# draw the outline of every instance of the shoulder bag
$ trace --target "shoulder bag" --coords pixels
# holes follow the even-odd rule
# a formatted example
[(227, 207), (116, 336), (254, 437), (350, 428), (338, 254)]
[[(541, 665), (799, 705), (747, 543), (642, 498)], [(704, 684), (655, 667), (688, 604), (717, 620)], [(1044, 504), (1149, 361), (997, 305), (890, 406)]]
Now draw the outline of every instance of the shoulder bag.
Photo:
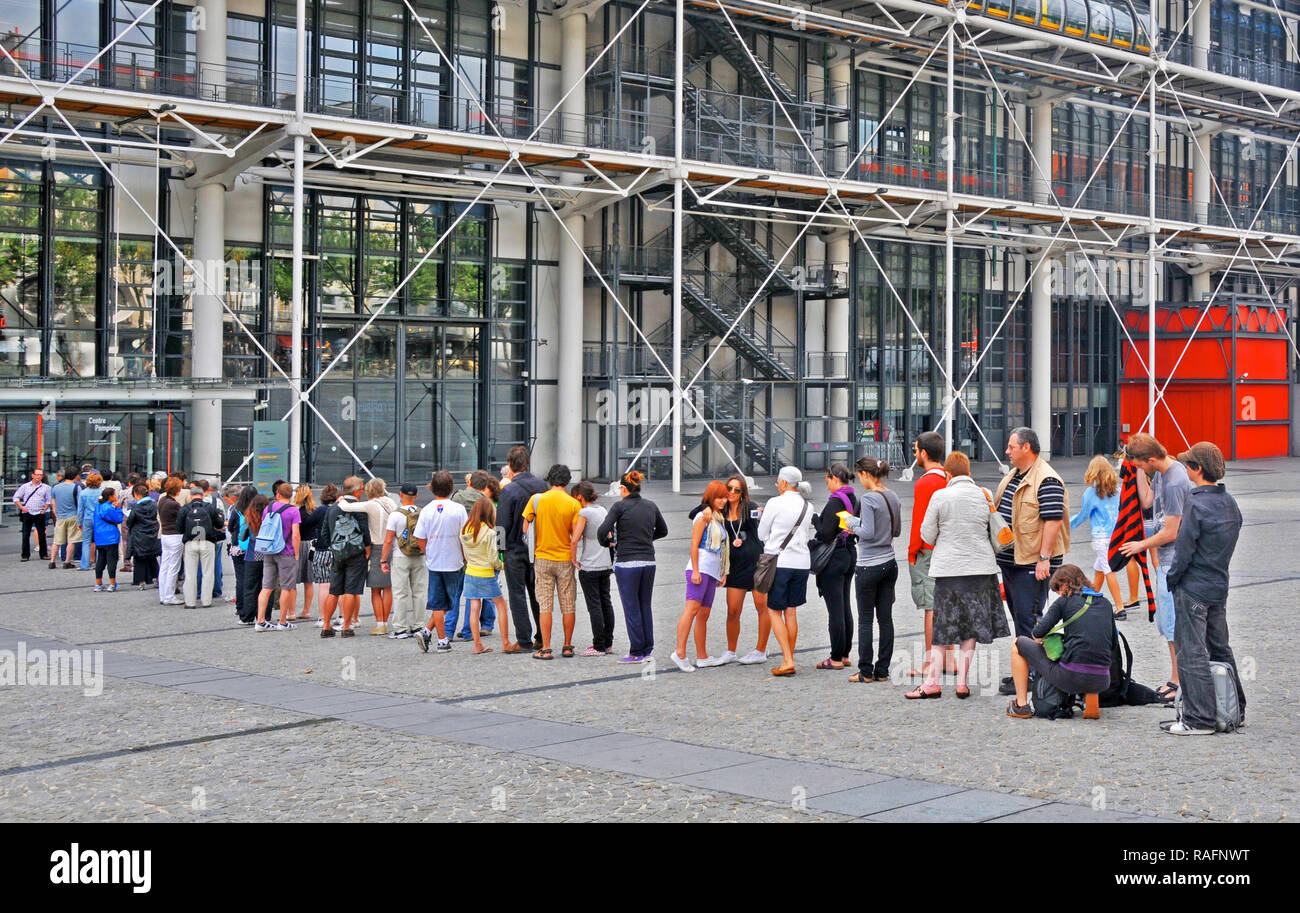
[(989, 540), (995, 554), (1012, 546), (1015, 540), (1014, 533), (1010, 527), (997, 509), (988, 493), (981, 488), (981, 492), (988, 503), (990, 514), (988, 529)]
[[(850, 532), (847, 537), (842, 531), (829, 544), (817, 538), (810, 539), (808, 544), (810, 556), (810, 570), (813, 575), (818, 575), (826, 568), (835, 548), (843, 542), (847, 544), (852, 536)], [(831, 497), (837, 497), (848, 511), (852, 511), (852, 506), (848, 498), (841, 494), (842, 489), (838, 489)]]
[(776, 553), (765, 553), (760, 556), (754, 573), (754, 591), (764, 594), (770, 592), (774, 581), (779, 555), (788, 546), (796, 531), (802, 529), (808, 508), (807, 502), (805, 501), (798, 520), (787, 535)]
[(1063, 633), (1064, 628), (1075, 621), (1088, 611), (1092, 603), (1092, 597), (1088, 596), (1085, 600), (1083, 607), (1067, 620), (1062, 621), (1043, 638), (1044, 651), (1048, 659), (1054, 662), (1059, 660), (1063, 653)]

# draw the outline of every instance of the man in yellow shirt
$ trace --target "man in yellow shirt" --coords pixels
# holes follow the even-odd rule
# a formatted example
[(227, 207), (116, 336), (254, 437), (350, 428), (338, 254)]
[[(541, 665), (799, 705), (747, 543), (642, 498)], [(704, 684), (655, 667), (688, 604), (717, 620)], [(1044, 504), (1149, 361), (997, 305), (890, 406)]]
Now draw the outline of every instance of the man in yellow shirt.
[(554, 659), (550, 646), (554, 596), (558, 591), (564, 632), (563, 656), (570, 659), (574, 654), (572, 642), (575, 623), (576, 585), (573, 568), (572, 528), (582, 506), (566, 490), (571, 478), (570, 469), (561, 463), (552, 466), (545, 478), (550, 490), (531, 496), (523, 513), (523, 535), (535, 524), (535, 560), (536, 594), (540, 608), (539, 625), (542, 638), (542, 649), (533, 654), (534, 659), (546, 660)]

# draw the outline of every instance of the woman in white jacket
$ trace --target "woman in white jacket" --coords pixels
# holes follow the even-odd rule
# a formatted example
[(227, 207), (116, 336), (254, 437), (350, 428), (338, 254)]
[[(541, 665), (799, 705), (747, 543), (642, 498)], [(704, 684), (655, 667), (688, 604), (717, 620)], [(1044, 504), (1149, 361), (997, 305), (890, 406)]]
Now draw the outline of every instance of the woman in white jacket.
[(905, 695), (908, 699), (938, 698), (942, 694), (938, 679), (946, 645), (959, 645), (956, 697), (970, 697), (967, 676), (976, 643), (992, 644), (994, 638), (1011, 636), (998, 586), (998, 569), (990, 537), (991, 502), (982, 488), (971, 479), (969, 457), (956, 450), (947, 457), (944, 467), (950, 476), (947, 486), (932, 496), (920, 529), (922, 541), (934, 545), (929, 574), (935, 579), (934, 600), (934, 628), (927, 676), (922, 684)]
[(777, 555), (775, 578), (767, 595), (769, 618), (783, 656), (782, 664), (771, 672), (775, 676), (795, 675), (794, 652), (798, 635), (797, 608), (806, 603), (806, 589), (810, 566), (808, 543), (814, 511), (806, 500), (812, 491), (797, 468), (788, 466), (779, 471), (777, 485), (779, 495), (766, 503), (759, 525), (759, 538), (764, 544), (764, 554)]

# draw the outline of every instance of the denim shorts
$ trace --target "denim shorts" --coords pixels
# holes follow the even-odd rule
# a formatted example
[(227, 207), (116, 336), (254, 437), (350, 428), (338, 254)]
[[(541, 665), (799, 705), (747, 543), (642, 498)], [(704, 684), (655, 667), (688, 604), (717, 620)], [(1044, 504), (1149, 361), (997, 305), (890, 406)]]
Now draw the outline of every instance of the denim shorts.
[(429, 580), (427, 604), (428, 609), (434, 611), (449, 611), (458, 606), (463, 586), (464, 574), (462, 570), (454, 571), (429, 571)]
[(502, 594), (497, 576), (487, 577), (481, 577), (465, 574), (463, 581), (463, 589), (462, 596), (466, 599), (480, 599), (484, 600), (500, 598)]
[(1167, 583), (1168, 564), (1163, 564), (1158, 567), (1155, 583), (1156, 614), (1155, 619), (1158, 631), (1170, 643), (1175, 641), (1175, 611), (1174, 600)]
[(809, 569), (783, 568), (777, 567), (772, 587), (768, 594), (768, 608), (778, 611), (783, 611), (788, 608), (801, 606), (807, 603), (807, 581), (810, 573)]

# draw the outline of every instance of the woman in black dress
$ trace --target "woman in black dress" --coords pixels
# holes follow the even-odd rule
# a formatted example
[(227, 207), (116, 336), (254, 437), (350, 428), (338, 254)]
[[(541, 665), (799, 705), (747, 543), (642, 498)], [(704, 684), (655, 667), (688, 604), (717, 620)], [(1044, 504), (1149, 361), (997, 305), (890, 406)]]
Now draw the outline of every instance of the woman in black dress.
[[(765, 662), (770, 629), (766, 595), (753, 590), (755, 572), (759, 558), (763, 551), (763, 543), (758, 537), (758, 525), (761, 509), (750, 500), (746, 479), (740, 475), (734, 475), (726, 480), (728, 499), (723, 522), (730, 549), (730, 565), (726, 581), (727, 616), (726, 625), (727, 649), (719, 658), (719, 665), (732, 662), (755, 664)], [(758, 616), (758, 635), (756, 648), (744, 657), (736, 658), (745, 595), (752, 592)], [(699, 504), (690, 514), (691, 518), (708, 507)]]

